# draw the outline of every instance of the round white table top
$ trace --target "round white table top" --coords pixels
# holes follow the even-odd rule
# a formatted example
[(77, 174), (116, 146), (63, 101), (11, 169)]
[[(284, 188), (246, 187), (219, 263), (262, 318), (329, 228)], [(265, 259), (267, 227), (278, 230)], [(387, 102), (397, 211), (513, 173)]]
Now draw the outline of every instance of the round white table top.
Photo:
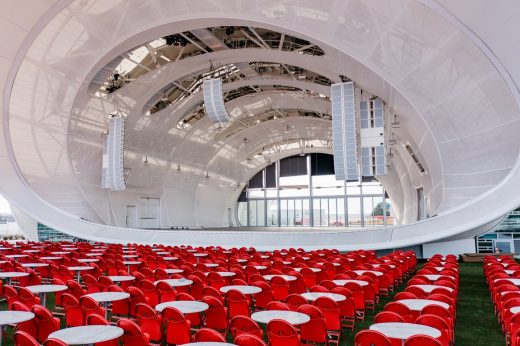
[(327, 297), (332, 299), (335, 301), (343, 301), (347, 299), (344, 295), (332, 293), (324, 292), (306, 292), (308, 293), (303, 293), (300, 295), (306, 299), (306, 300), (310, 301), (314, 301), (318, 298), (321, 297)]
[(98, 302), (108, 302), (122, 300), (126, 299), (130, 297), (130, 294), (126, 292), (98, 292), (96, 293), (92, 293), (84, 295), (92, 298)]
[(251, 317), (254, 321), (261, 323), (267, 324), (274, 319), (281, 319), (286, 321), (291, 324), (296, 325), (303, 324), (309, 321), (310, 317), (306, 314), (292, 311), (274, 310), (268, 310), (264, 311), (259, 311), (252, 314)]
[(236, 344), (232, 344), (224, 342), (191, 342), (193, 343), (189, 343), (180, 345), (181, 346), (236, 346)]
[(39, 263), (35, 262), (37, 263), (21, 263), (22, 267), (30, 268), (41, 267), (46, 267), (50, 265), (47, 263)]
[(232, 285), (228, 286), (224, 286), (220, 288), (221, 293), (226, 293), (230, 290), (237, 290), (243, 293), (244, 294), (256, 294), (261, 292), (262, 290), (261, 288), (256, 286), (242, 285)]
[(14, 254), (12, 255), (5, 255), (6, 258), (24, 258), (28, 257), (28, 255), (20, 254)]
[(100, 253), (87, 253), (86, 256), (93, 257), (102, 256), (102, 254)]
[(517, 270), (505, 270), (504, 272), (509, 275), (511, 275)]
[(123, 264), (126, 265), (136, 265), (141, 264), (141, 261), (123, 261)]
[(416, 275), (419, 277), (423, 277), (429, 279), (427, 280), (435, 281), (440, 279), (444, 277), (451, 277), (447, 275), (429, 274), (422, 274), (420, 275)]
[(414, 311), (421, 311), (425, 306), (430, 305), (437, 305), (447, 309), (449, 308), (449, 305), (446, 303), (438, 301), (426, 299), (404, 299), (397, 301), (400, 303), (407, 306), (410, 309)]
[[(253, 267), (258, 270), (263, 270), (267, 269), (267, 267), (263, 265), (254, 265), (251, 267)], [(245, 265), (244, 268), (246, 267)]]
[(33, 319), (35, 316), (32, 312), (18, 311), (0, 311), (0, 326), (2, 326), (11, 324), (15, 324)]
[(173, 268), (167, 268), (163, 270), (168, 274), (180, 274), (184, 272), (184, 270), (183, 269)]
[(512, 284), (516, 286), (520, 286), (520, 279), (512, 278), (499, 278), (501, 279), (496, 279), (495, 282), (498, 281), (508, 281), (512, 283)]
[[(317, 268), (306, 268), (309, 269), (313, 272), (315, 273), (317, 272), (321, 272), (321, 269)], [(305, 269), (303, 268), (294, 268), (295, 271), (300, 272), (301, 272), (302, 269)]]
[(71, 253), (67, 251), (54, 251), (56, 252), (51, 252), (51, 254), (58, 255), (66, 255)]
[(196, 257), (205, 257), (209, 255), (206, 253), (194, 253), (193, 255)]
[(136, 258), (139, 256), (137, 255), (122, 255), (123, 258)]
[[(395, 267), (395, 265), (389, 264), (384, 264), (387, 265), (389, 268), (394, 269)], [(372, 264), (373, 267), (376, 268), (380, 267), (382, 265), (380, 264)]]
[(105, 341), (116, 339), (123, 335), (123, 329), (115, 326), (101, 325), (91, 325), (87, 326), (83, 326), (61, 329), (50, 334), (48, 338), (54, 338), (62, 341), (70, 345), (78, 345), (93, 344)]
[(356, 273), (358, 275), (362, 275), (368, 272), (375, 274), (376, 276), (380, 276), (384, 275), (384, 273), (379, 271), (367, 270), (355, 270), (354, 273)]
[(260, 258), (265, 259), (267, 259), (271, 256), (265, 255), (260, 255)]
[(430, 337), (436, 338), (440, 337), (441, 333), (438, 329), (423, 325), (411, 323), (389, 322), (384, 323), (378, 323), (374, 324), (369, 327), (370, 330), (374, 330), (379, 332), (390, 338), (400, 339), (404, 340), (414, 335), (419, 335), (417, 334), (432, 336)]
[(297, 278), (295, 276), (289, 275), (285, 275), (276, 274), (272, 275), (263, 275), (263, 276), (266, 280), (270, 280), (274, 277), (280, 277), (284, 279), (286, 281), (295, 281)]
[(215, 268), (219, 266), (219, 264), (215, 263), (203, 263), (203, 265), (204, 265), (208, 268)]
[(185, 314), (202, 312), (208, 309), (209, 305), (205, 303), (196, 301), (171, 301), (167, 302), (161, 303), (155, 306), (155, 309), (160, 312), (167, 307), (173, 307)]
[[(215, 273), (217, 273), (222, 277), (231, 277), (236, 275), (236, 273), (227, 271), (218, 271)], [(208, 275), (209, 275), (210, 272), (206, 272), (203, 274)]]
[(361, 286), (367, 286), (369, 283), (366, 281), (361, 280), (345, 279), (340, 279), (336, 280), (332, 280), (333, 283), (339, 286), (343, 286), (347, 284), (348, 283), (355, 283)]
[(45, 284), (41, 284), (43, 285), (37, 285), (27, 286), (26, 288), (31, 291), (31, 292), (36, 294), (40, 293), (44, 293), (57, 292), (66, 291), (69, 287), (65, 285)]
[(163, 259), (166, 261), (174, 261), (178, 259), (178, 257), (164, 257)]
[(514, 306), (516, 307), (511, 307), (510, 310), (511, 313), (515, 314), (519, 312), (520, 312), (520, 306)]
[(0, 277), (5, 278), (9, 278), (24, 277), (29, 275), (28, 273), (24, 272), (0, 272)]
[(245, 259), (244, 259), (236, 259), (236, 262), (239, 263), (245, 263), (249, 261)]
[(107, 276), (114, 282), (122, 282), (131, 281), (135, 279), (135, 277), (130, 275), (119, 275), (115, 276)]
[(23, 250), (23, 252), (28, 253), (34, 253), (41, 252), (41, 250), (33, 249), (29, 249), (27, 250)]
[(182, 278), (180, 279), (165, 279), (156, 281), (155, 284), (156, 284), (161, 281), (166, 282), (171, 286), (174, 287), (188, 286), (194, 283), (193, 282), (193, 281), (188, 279)]
[(93, 270), (94, 268), (95, 267), (85, 266), (69, 266), (68, 269), (74, 271), (78, 271)]
[(82, 259), (77, 259), (78, 262), (85, 263), (92, 263), (99, 262), (99, 259), (85, 258), (80, 258)]
[(78, 249), (74, 247), (73, 247), (62, 247), (63, 250), (68, 251), (74, 251)]
[(170, 255), (170, 252), (164, 251), (160, 251), (155, 253), (158, 255)]
[(46, 256), (44, 257), (40, 257), (41, 260), (60, 260), (61, 258), (62, 257), (50, 256)]
[(439, 285), (429, 285), (425, 284), (425, 285), (420, 284), (418, 285), (412, 285), (408, 287), (417, 287), (421, 289), (425, 292), (427, 293), (431, 293), (434, 289), (438, 288), (442, 288), (451, 292), (455, 291), (452, 288)]
[(5, 250), (9, 250), (12, 248), (6, 247), (0, 247), (0, 250), (3, 250), (1, 251)]
[[(447, 269), (452, 269), (456, 271), (458, 271), (458, 269), (456, 268), (438, 267), (434, 267), (434, 269), (440, 272), (441, 271)], [(504, 266), (506, 266), (505, 264)]]

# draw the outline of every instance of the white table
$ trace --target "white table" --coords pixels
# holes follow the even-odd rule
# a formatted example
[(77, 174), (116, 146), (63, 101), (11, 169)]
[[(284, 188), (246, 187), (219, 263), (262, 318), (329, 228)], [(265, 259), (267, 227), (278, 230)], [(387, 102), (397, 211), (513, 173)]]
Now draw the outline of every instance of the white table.
[(32, 292), (32, 293), (37, 294), (40, 296), (41, 302), (44, 307), (46, 306), (46, 299), (47, 293), (58, 292), (66, 291), (69, 287), (65, 285), (43, 284), (41, 285), (37, 285), (27, 286), (26, 288)]
[[(213, 273), (217, 273), (222, 277), (231, 277), (236, 275), (236, 273), (227, 271), (218, 271), (216, 272), (211, 272)], [(203, 274), (208, 275), (210, 274), (210, 272), (206, 272)]]
[(415, 287), (419, 288), (425, 292), (427, 293), (431, 293), (434, 289), (438, 288), (442, 288), (451, 292), (455, 291), (452, 288), (444, 286), (438, 285), (419, 284), (417, 285), (411, 285), (408, 287)]
[(162, 255), (160, 256), (166, 255), (170, 255), (170, 252), (164, 251), (160, 251), (155, 253), (158, 255)]
[(202, 264), (208, 268), (215, 268), (219, 266), (219, 264), (215, 263), (204, 263)]
[(83, 263), (94, 263), (99, 262), (99, 259), (87, 258), (80, 258), (82, 259), (77, 259), (78, 262)]
[(422, 274), (420, 275), (415, 275), (418, 277), (423, 277), (429, 279), (427, 280), (435, 281), (444, 278), (448, 277), (452, 278), (452, 277), (447, 275), (431, 274)]
[(308, 293), (303, 293), (300, 295), (306, 299), (306, 300), (310, 301), (314, 301), (320, 297), (328, 297), (337, 302), (346, 300), (346, 298), (344, 295), (332, 293), (324, 292), (306, 292)]
[(370, 270), (355, 270), (354, 273), (356, 273), (358, 275), (362, 275), (366, 273), (372, 273), (376, 276), (383, 276), (384, 274), (383, 272)]
[(180, 274), (184, 272), (184, 270), (183, 269), (173, 268), (167, 268), (163, 270), (168, 274)]
[(96, 293), (92, 293), (84, 295), (90, 297), (102, 305), (105, 309), (105, 317), (108, 321), (108, 308), (107, 306), (109, 302), (127, 299), (130, 297), (130, 294), (126, 292), (98, 292)]
[(369, 283), (367, 281), (350, 279), (338, 279), (336, 280), (332, 280), (333, 283), (339, 286), (343, 286), (347, 284), (348, 283), (355, 283), (361, 286), (368, 286)]
[(173, 261), (178, 260), (178, 257), (164, 257), (163, 259), (166, 261)]
[(513, 273), (516, 272), (516, 270), (505, 270), (505, 273), (509, 275), (515, 274)]
[(435, 305), (440, 306), (446, 309), (449, 309), (449, 305), (447, 303), (434, 300), (422, 299), (402, 299), (404, 300), (399, 300), (398, 302), (406, 306), (411, 310), (416, 311), (421, 311), (425, 306), (430, 305)]
[(188, 279), (182, 278), (180, 279), (165, 279), (156, 281), (155, 284), (162, 281), (168, 283), (170, 286), (175, 287), (188, 286), (194, 283), (193, 282), (193, 281)]
[(262, 290), (261, 288), (256, 286), (242, 285), (232, 285), (228, 286), (224, 286), (220, 288), (221, 293), (226, 293), (231, 290), (236, 290), (241, 292), (244, 294), (256, 294), (261, 292)]
[(516, 307), (512, 307), (511, 306), (510, 311), (512, 314), (516, 314), (516, 313), (520, 312), (520, 306), (514, 306)]
[(46, 256), (44, 257), (40, 257), (41, 260), (48, 260), (50, 261), (59, 260), (63, 259), (61, 257), (53, 256)]
[(276, 319), (281, 319), (293, 325), (303, 324), (309, 321), (310, 317), (306, 314), (292, 311), (274, 310), (268, 310), (264, 311), (254, 312), (251, 316), (252, 319), (257, 322), (266, 324), (270, 322), (271, 320)]
[(125, 282), (131, 281), (135, 279), (135, 277), (130, 275), (118, 275), (114, 276), (108, 276), (114, 283)]
[(56, 255), (67, 255), (71, 253), (67, 251), (54, 251), (56, 252), (51, 252), (51, 254)]
[(520, 286), (520, 279), (512, 278), (499, 278), (501, 279), (496, 279), (495, 282), (500, 281), (508, 281), (514, 285), (516, 286)]
[(441, 333), (438, 329), (423, 325), (411, 323), (389, 322), (384, 323), (377, 323), (370, 326), (369, 329), (380, 332), (389, 338), (397, 339), (401, 339), (403, 344), (406, 339), (414, 335), (427, 335), (436, 338), (440, 337)]
[(128, 270), (129, 273), (130, 271), (130, 266), (133, 265), (137, 265), (141, 264), (141, 261), (123, 261), (123, 264), (127, 266)]
[(28, 257), (30, 255), (18, 254), (15, 254), (11, 255), (5, 255), (4, 257), (11, 259), (24, 258)]
[(37, 263), (21, 263), (22, 267), (27, 268), (47, 267), (50, 265), (47, 263), (41, 263), (35, 262)]
[(209, 308), (209, 305), (205, 303), (196, 301), (171, 301), (167, 302), (161, 303), (155, 306), (155, 309), (160, 312), (167, 307), (172, 307), (177, 309), (184, 314), (197, 313), (205, 311)]
[(85, 266), (71, 266), (66, 268), (70, 269), (68, 270), (75, 271), (76, 273), (77, 282), (80, 283), (80, 275), (81, 271), (93, 270), (94, 268), (95, 267)]
[(285, 275), (276, 274), (272, 275), (263, 275), (263, 277), (267, 280), (272, 280), (273, 277), (280, 277), (284, 279), (284, 280), (289, 282), (290, 281), (295, 281), (297, 278), (295, 276), (289, 275)]
[(206, 253), (193, 253), (193, 254), (196, 258), (197, 263), (199, 263), (200, 259), (200, 258), (208, 256), (208, 254)]
[(0, 272), (0, 278), (4, 278), (7, 279), (7, 284), (11, 285), (12, 281), (12, 278), (17, 278), (29, 276), (29, 274), (25, 272)]
[[(317, 273), (317, 272), (321, 272), (321, 269), (317, 268), (306, 268), (306, 269), (310, 269), (312, 272)], [(294, 268), (295, 271), (300, 272), (301, 272), (302, 269), (304, 269), (304, 268)]]
[(125, 259), (139, 258), (138, 257), (138, 255), (123, 255), (122, 257)]
[(236, 344), (232, 344), (224, 342), (193, 342), (191, 343), (183, 344), (180, 346), (236, 346)]
[(10, 325), (16, 324), (27, 321), (31, 320), (36, 316), (32, 312), (18, 311), (0, 311), (0, 345), (2, 345), (3, 336), (4, 328), (5, 326)]
[(92, 345), (102, 342), (116, 339), (122, 336), (124, 331), (120, 327), (105, 325), (90, 325), (88, 326), (84, 326), (61, 329), (50, 334), (48, 338), (54, 338), (62, 341), (69, 345)]
[(33, 249), (29, 249), (27, 250), (23, 250), (24, 253), (34, 253), (41, 252), (41, 250)]

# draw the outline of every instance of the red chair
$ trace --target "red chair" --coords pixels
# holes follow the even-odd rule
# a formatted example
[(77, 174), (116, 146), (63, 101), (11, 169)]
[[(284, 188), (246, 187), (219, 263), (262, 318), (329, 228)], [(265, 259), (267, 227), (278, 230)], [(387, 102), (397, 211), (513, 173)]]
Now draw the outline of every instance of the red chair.
[(143, 292), (138, 288), (134, 286), (129, 286), (126, 290), (130, 295), (129, 302), (130, 300), (130, 314), (131, 316), (135, 316), (135, 308), (137, 304), (142, 303), (148, 303), (148, 299), (145, 297)]
[(256, 294), (255, 297), (255, 308), (258, 309), (266, 309), (267, 305), (274, 300), (274, 296), (273, 295), (271, 286), (266, 282), (264, 281), (257, 281), (252, 283), (253, 285), (261, 288), (262, 290), (261, 292)]
[(267, 344), (259, 337), (253, 334), (245, 333), (243, 333), (239, 335), (234, 339), (234, 343), (239, 346), (267, 346)]
[(40, 305), (34, 305), (31, 310), (35, 315), (34, 319), (36, 323), (38, 332), (36, 339), (41, 343), (46, 340), (51, 333), (60, 329), (60, 322), (59, 318), (55, 318), (49, 310), (44, 307)]
[(443, 346), (443, 344), (438, 340), (432, 337), (425, 335), (415, 335), (410, 337), (405, 341), (404, 346)]
[(268, 303), (266, 307), (266, 310), (279, 310), (288, 311), (290, 310), (288, 305), (286, 303), (278, 301), (273, 301), (269, 303)]
[(405, 305), (401, 303), (397, 302), (390, 302), (385, 305), (384, 310), (385, 311), (390, 311), (395, 313), (401, 316), (405, 322), (412, 323), (414, 319), (412, 311)]
[(419, 299), (426, 299), (428, 295), (426, 292), (419, 287), (414, 286), (410, 286), (406, 288), (405, 291), (406, 292), (412, 293), (414, 295)]
[(314, 286), (316, 285), (316, 275), (312, 269), (310, 268), (302, 268), (300, 272), (301, 276), (302, 275), (305, 285), (306, 288), (309, 289)]
[(274, 300), (284, 301), (287, 297), (289, 294), (289, 285), (287, 281), (282, 277), (278, 276), (274, 276), (271, 280), (271, 286)]
[(274, 319), (267, 324), (266, 331), (270, 346), (300, 346), (300, 340), (298, 332), (294, 326), (284, 320)]
[(16, 331), (13, 336), (14, 340), (14, 345), (17, 346), (40, 346), (40, 343), (32, 336), (28, 333), (23, 331)]
[(155, 309), (148, 305), (143, 303), (139, 303), (141, 304), (137, 304), (135, 314), (137, 321), (143, 332), (149, 335), (149, 340), (153, 342), (160, 343), (163, 337), (162, 330), (162, 321), (161, 316), (157, 313)]
[[(49, 339), (47, 339), (43, 344), (43, 346), (69, 346), (69, 345), (62, 341), (57, 339), (51, 338)], [(94, 345), (99, 345), (99, 343)]]
[(299, 294), (291, 294), (289, 295), (288, 295), (285, 301), (291, 311), (297, 311), (300, 306), (306, 304), (307, 304), (307, 300), (302, 296)]
[(62, 304), (64, 308), (65, 314), (65, 321), (67, 327), (73, 327), (80, 326), (84, 325), (85, 318), (84, 313), (81, 307), (78, 299), (74, 296), (68, 293), (64, 293), (62, 296)]
[(167, 344), (175, 344), (173, 345), (181, 344), (190, 343), (191, 340), (190, 323), (180, 311), (172, 307), (166, 307), (162, 312), (162, 316), (166, 326), (166, 340)]
[(31, 308), (35, 305), (39, 305), (40, 303), (40, 298), (34, 295), (31, 291), (24, 287), (20, 287), (18, 293), (19, 298), (20, 302), (24, 304), (29, 308)]
[(407, 299), (417, 299), (418, 297), (414, 294), (412, 292), (408, 292), (404, 291), (406, 292), (400, 292), (394, 295), (394, 301), (397, 301)]
[(433, 305), (428, 305), (424, 307), (421, 311), (421, 315), (428, 314), (432, 314), (438, 316), (442, 318), (447, 322), (451, 329), (452, 327), (453, 329), (453, 316), (450, 311), (440, 306), (431, 304)]
[(176, 299), (176, 293), (172, 286), (166, 282), (162, 281), (158, 281), (156, 285), (156, 289), (159, 297), (159, 300), (162, 304), (162, 302), (175, 301)]
[(382, 311), (377, 314), (374, 318), (374, 323), (395, 322), (405, 322), (404, 318), (400, 315), (394, 312), (390, 311)]
[[(32, 320), (25, 321), (17, 324), (16, 329), (16, 331), (20, 331), (28, 334), (34, 338), (38, 337), (37, 336), (37, 327), (36, 323), (33, 318)], [(31, 311), (27, 306), (20, 302), (14, 302), (12, 306), (12, 310), (15, 311), (20, 311), (31, 312)]]
[(209, 328), (201, 328), (195, 333), (193, 338), (195, 343), (196, 342), (226, 342), (226, 340), (224, 336), (217, 331)]
[(156, 306), (159, 302), (159, 298), (158, 293), (155, 286), (153, 282), (145, 279), (140, 282), (140, 288), (144, 295), (147, 299), (149, 304), (152, 306)]
[(438, 338), (442, 345), (447, 345), (453, 343), (453, 331), (448, 324), (446, 320), (438, 316), (430, 314), (423, 314), (418, 317), (415, 321), (416, 324), (426, 325), (437, 329), (441, 332), (441, 336), (442, 337)]
[(84, 276), (83, 274), (83, 282), (85, 285), (87, 289), (87, 293), (92, 293), (101, 292), (101, 287), (96, 278), (93, 276), (89, 274), (85, 274)]
[[(200, 326), (202, 322), (200, 313), (189, 313), (185, 315), (186, 319), (189, 321), (192, 328)], [(177, 300), (182, 301), (195, 301), (194, 297), (186, 293), (180, 292), (177, 296)]]
[(341, 323), (340, 310), (338, 305), (335, 301), (330, 298), (326, 297), (319, 297), (314, 301), (314, 305), (322, 312), (325, 319), (325, 322), (328, 335), (328, 342), (338, 344), (340, 339), (342, 330)]
[(352, 297), (353, 297), (356, 310), (356, 318), (360, 320), (364, 321), (365, 313), (365, 307), (364, 292), (362, 287), (358, 284), (354, 282), (347, 282), (345, 286), (348, 290), (352, 292)]
[(229, 325), (228, 324), (227, 310), (224, 306), (222, 301), (212, 296), (204, 296), (201, 301), (208, 304), (209, 308), (205, 312), (204, 326), (218, 331), (226, 336)]
[(123, 345), (128, 346), (136, 346), (149, 345), (149, 336), (141, 331), (140, 327), (134, 322), (130, 320), (126, 319), (121, 319), (117, 321), (117, 326), (123, 329), (124, 333), (122, 339)]
[(324, 317), (321, 311), (316, 307), (312, 305), (308, 304), (304, 304), (298, 308), (298, 312), (306, 314), (310, 317), (309, 321), (299, 326), (300, 332), (300, 338), (303, 342), (308, 343), (317, 344), (327, 344), (327, 331)]
[(103, 316), (105, 316), (105, 309), (101, 307), (97, 301), (92, 298), (88, 296), (85, 296), (81, 297), (79, 302), (82, 310), (86, 319), (89, 315), (93, 314), (97, 314)]
[(250, 317), (244, 316), (239, 315), (231, 319), (229, 329), (234, 339), (238, 336), (244, 333), (252, 334), (260, 338), (263, 338), (264, 333), (256, 321), (253, 321)]
[(250, 317), (250, 305), (249, 301), (245, 295), (241, 291), (231, 289), (226, 293), (225, 297), (227, 304), (228, 308), (228, 312), (229, 318), (233, 318), (233, 317), (242, 315)]
[(213, 287), (218, 290), (227, 284), (226, 281), (219, 273), (215, 272), (210, 272), (207, 277), (207, 278), (209, 285), (209, 286)]
[(376, 331), (370, 330), (362, 330), (355, 335), (354, 342), (354, 346), (392, 346), (391, 340), (381, 333)]
[[(86, 325), (110, 325), (110, 322), (105, 319), (105, 318), (101, 316), (96, 314), (91, 314), (93, 315), (89, 315), (86, 321)], [(109, 340), (104, 342), (96, 343), (95, 346), (118, 346), (118, 341), (117, 339), (115, 340)]]
[(67, 292), (75, 297), (79, 300), (81, 297), (87, 293), (81, 286), (79, 283), (73, 280), (69, 280), (68, 282), (67, 280), (66, 286), (68, 287)]
[(347, 299), (338, 302), (339, 308), (340, 308), (341, 324), (343, 328), (347, 328), (353, 331), (355, 326), (356, 312), (354, 299), (351, 292), (345, 287), (336, 287), (331, 291), (334, 293), (344, 295)]
[(98, 278), (98, 282), (100, 286), (102, 291), (107, 291), (109, 286), (114, 285), (114, 283), (109, 277), (105, 276), (101, 276)]
[(6, 298), (9, 311), (10, 310), (12, 310), (12, 306), (14, 302), (20, 302), (19, 298), (18, 293), (15, 288), (9, 285), (5, 285), (3, 288), (4, 297)]
[[(117, 300), (112, 302), (112, 308), (111, 312), (113, 317), (118, 316), (116, 317), (129, 316), (130, 314), (130, 300), (129, 298), (127, 299)], [(124, 290), (120, 287), (116, 285), (110, 285), (112, 286), (108, 286), (107, 291), (110, 292), (124, 292)]]

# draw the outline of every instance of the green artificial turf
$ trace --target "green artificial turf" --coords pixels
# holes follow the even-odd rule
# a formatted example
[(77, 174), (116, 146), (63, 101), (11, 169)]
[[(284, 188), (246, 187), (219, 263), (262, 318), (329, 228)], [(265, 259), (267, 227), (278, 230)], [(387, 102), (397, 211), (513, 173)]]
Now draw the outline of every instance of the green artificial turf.
[[(482, 263), (459, 263), (460, 277), (459, 292), (455, 336), (455, 346), (500, 346), (505, 345), (505, 340), (499, 326), (493, 310), (493, 306), (484, 277), (482, 267)], [(373, 316), (383, 309), (385, 304), (393, 300), (393, 296), (398, 292), (404, 290), (406, 283), (400, 286), (387, 298), (382, 297), (375, 310), (367, 312), (365, 318), (364, 322), (357, 321), (354, 332), (347, 331), (340, 343), (341, 346), (352, 346), (354, 337), (357, 332), (363, 329), (367, 329), (373, 322)], [(6, 345), (13, 345), (12, 335), (13, 331), (12, 328), (7, 328)], [(47, 305), (51, 309), (55, 306), (54, 293), (47, 296)], [(0, 303), (0, 310), (7, 310), (7, 303), (4, 301)], [(62, 328), (66, 327), (65, 326), (62, 319)]]

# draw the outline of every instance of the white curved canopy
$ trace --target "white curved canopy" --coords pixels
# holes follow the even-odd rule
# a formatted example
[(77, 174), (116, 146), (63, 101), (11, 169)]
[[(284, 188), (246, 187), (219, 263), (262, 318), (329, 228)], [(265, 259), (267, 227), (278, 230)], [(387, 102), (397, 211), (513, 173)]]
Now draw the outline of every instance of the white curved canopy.
[[(520, 204), (517, 190), (519, 146), (516, 135), (520, 129), (518, 84), (520, 80), (520, 65), (517, 60), (520, 47), (509, 37), (519, 29), (520, 4), (514, 1), (492, 2), (482, 0), (358, 1), (339, 0), (329, 3), (310, 1), (212, 1), (194, 0), (179, 2), (160, 0), (122, 2), (103, 0), (81, 1), (13, 2), (0, 15), (4, 30), (0, 40), (4, 49), (0, 54), (0, 86), (3, 90), (0, 157), (3, 169), (0, 190), (16, 207), (49, 226), (83, 238), (115, 242), (122, 241), (238, 245), (256, 245), (267, 248), (295, 242), (304, 246), (332, 246), (343, 249), (364, 247), (385, 248), (417, 244), (468, 232), (490, 223)], [(246, 158), (263, 145), (301, 138), (330, 139), (330, 121), (321, 118), (286, 117), (243, 128), (229, 136), (218, 136), (218, 129), (204, 117), (188, 128), (178, 128), (179, 121), (201, 103), (201, 95), (196, 93), (156, 113), (145, 115), (149, 103), (167, 84), (208, 70), (210, 64), (240, 64), (261, 61), (298, 66), (337, 82), (343, 75), (353, 80), (366, 94), (380, 96), (400, 120), (400, 128), (395, 130), (398, 139), (388, 176), (380, 178), (406, 225), (379, 230), (310, 232), (278, 232), (275, 238), (258, 231), (224, 232), (149, 232), (123, 229), (125, 205), (135, 204), (140, 196), (160, 196), (163, 225), (224, 226), (238, 195), (236, 184), (245, 182), (267, 163), (263, 161), (247, 162)], [(170, 62), (150, 71), (106, 97), (95, 96), (88, 90), (91, 82), (101, 69), (126, 51), (168, 34), (224, 25), (256, 26), (300, 37), (318, 45), (325, 53), (322, 57), (264, 48), (249, 48), (221, 50)], [(327, 88), (311, 81), (286, 80), (287, 76), (250, 76), (223, 85), (226, 91), (246, 86), (285, 85), (325, 95), (321, 97), (302, 91), (264, 91), (234, 99), (225, 106), (233, 117), (260, 117), (270, 109), (299, 109), (328, 113)], [(127, 113), (126, 163), (131, 170), (128, 189), (122, 193), (101, 190), (101, 134), (106, 130), (107, 114), (117, 109)], [(432, 218), (415, 224), (416, 188), (421, 186), (429, 198)], [(409, 143), (428, 171), (421, 175), (403, 145)], [(175, 172), (179, 164), (183, 174)]]

